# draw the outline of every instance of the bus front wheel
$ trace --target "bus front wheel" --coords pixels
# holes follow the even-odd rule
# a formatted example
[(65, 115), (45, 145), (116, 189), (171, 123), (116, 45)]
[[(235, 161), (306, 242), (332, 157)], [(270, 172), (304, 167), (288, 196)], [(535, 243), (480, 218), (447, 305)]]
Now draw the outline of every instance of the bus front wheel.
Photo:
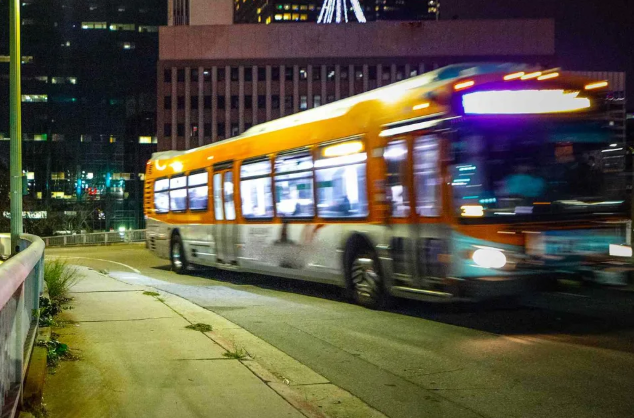
[(353, 259), (350, 268), (350, 283), (353, 297), (356, 303), (362, 306), (373, 309), (381, 307), (385, 298), (379, 264), (375, 256), (364, 253), (358, 253)]
[(170, 257), (172, 268), (172, 270), (179, 274), (183, 274), (186, 272), (188, 265), (183, 244), (180, 235), (175, 234), (172, 238), (170, 249)]

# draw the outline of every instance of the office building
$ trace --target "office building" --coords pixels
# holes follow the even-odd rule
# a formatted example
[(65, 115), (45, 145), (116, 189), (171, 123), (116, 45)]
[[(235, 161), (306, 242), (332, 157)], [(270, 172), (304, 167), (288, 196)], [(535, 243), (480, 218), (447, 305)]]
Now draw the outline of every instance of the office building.
[(446, 65), (468, 61), (516, 61), (555, 66), (554, 21), (544, 20), (449, 21), (409, 22), (372, 22), (362, 25), (326, 25), (291, 23), (280, 25), (185, 25), (162, 27), (159, 34), (159, 53), (157, 94), (158, 150), (188, 149), (237, 135), (254, 125), (325, 104)]
[[(156, 102), (155, 97), (158, 27), (166, 23), (166, 5), (149, 0), (124, 0), (113, 2), (105, 0), (72, 1), (21, 0), (22, 56), (22, 99), (23, 165), (28, 181), (28, 193), (25, 197), (25, 210), (40, 211), (84, 218), (85, 228), (104, 229), (141, 226), (143, 222), (141, 210), (142, 176), (145, 161), (156, 148)], [(3, 1), (0, 5), (0, 62), (0, 96), (8, 97), (9, 76), (8, 55), (8, 3)], [(9, 143), (8, 101), (4, 100), (0, 102), (0, 155), (8, 155)]]

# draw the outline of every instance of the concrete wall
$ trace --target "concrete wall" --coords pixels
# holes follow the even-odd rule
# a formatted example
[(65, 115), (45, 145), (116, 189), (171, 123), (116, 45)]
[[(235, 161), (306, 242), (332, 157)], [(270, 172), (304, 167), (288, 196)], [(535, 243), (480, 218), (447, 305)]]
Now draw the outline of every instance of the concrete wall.
[(161, 61), (214, 59), (241, 60), (299, 58), (418, 57), (484, 57), (553, 56), (555, 52), (555, 24), (553, 19), (536, 19), (532, 20), (497, 20), (406, 22), (372, 22), (362, 25), (321, 25), (301, 23), (296, 24), (262, 25), (173, 26), (160, 28), (159, 57)]
[(189, 23), (191, 26), (202, 25), (233, 25), (233, 0), (192, 0), (190, 3), (190, 18)]

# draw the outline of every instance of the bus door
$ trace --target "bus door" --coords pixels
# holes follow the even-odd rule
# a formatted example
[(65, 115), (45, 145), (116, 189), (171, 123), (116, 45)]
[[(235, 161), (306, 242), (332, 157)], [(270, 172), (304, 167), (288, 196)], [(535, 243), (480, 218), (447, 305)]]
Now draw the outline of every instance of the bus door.
[(412, 144), (413, 192), (414, 214), (417, 226), (416, 231), (416, 261), (415, 269), (417, 276), (414, 281), (417, 288), (428, 289), (432, 290), (439, 287), (447, 274), (448, 239), (450, 232), (447, 225), (441, 222), (442, 205), (441, 160), (441, 137), (434, 133), (414, 134)]
[(396, 137), (386, 144), (384, 151), (384, 157), (386, 165), (386, 197), (389, 204), (389, 228), (386, 229), (392, 263), (392, 273), (395, 286), (414, 286), (417, 275), (415, 258), (416, 250), (416, 242), (418, 235), (418, 224), (412, 210), (412, 177), (411, 138), (405, 137)]
[(214, 164), (213, 186), (215, 226), (213, 232), (216, 249), (216, 262), (224, 264), (235, 264), (237, 259), (235, 241), (237, 238), (236, 214), (235, 208), (234, 193), (233, 162)]

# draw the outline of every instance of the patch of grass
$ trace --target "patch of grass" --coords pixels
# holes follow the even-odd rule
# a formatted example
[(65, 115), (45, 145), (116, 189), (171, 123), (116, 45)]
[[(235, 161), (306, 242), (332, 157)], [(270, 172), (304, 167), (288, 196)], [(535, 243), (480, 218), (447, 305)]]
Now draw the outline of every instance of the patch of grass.
[(144, 295), (156, 297), (160, 296), (159, 295), (159, 293), (151, 291), (144, 291), (143, 294)]
[(45, 261), (44, 268), (44, 280), (46, 283), (50, 300), (62, 303), (69, 300), (68, 294), (71, 287), (79, 281), (80, 277), (77, 269), (67, 264), (67, 262), (59, 259), (49, 261)]
[(20, 409), (24, 412), (27, 412), (31, 414), (36, 418), (45, 418), (49, 417), (48, 412), (44, 406), (45, 405), (34, 405), (26, 404)]
[(99, 270), (99, 272), (100, 273), (107, 276), (109, 273), (110, 272), (106, 269), (103, 269)]
[(165, 299), (160, 297), (157, 297), (156, 299), (161, 302), (165, 302)]
[(197, 331), (204, 332), (208, 332), (212, 331), (212, 326), (208, 324), (202, 323), (195, 323), (197, 324), (192, 324), (185, 327), (185, 328)]
[(235, 347), (231, 350), (227, 350), (223, 355), (224, 357), (233, 359), (242, 360), (248, 357), (249, 357), (249, 353), (247, 351), (240, 347), (234, 346)]

